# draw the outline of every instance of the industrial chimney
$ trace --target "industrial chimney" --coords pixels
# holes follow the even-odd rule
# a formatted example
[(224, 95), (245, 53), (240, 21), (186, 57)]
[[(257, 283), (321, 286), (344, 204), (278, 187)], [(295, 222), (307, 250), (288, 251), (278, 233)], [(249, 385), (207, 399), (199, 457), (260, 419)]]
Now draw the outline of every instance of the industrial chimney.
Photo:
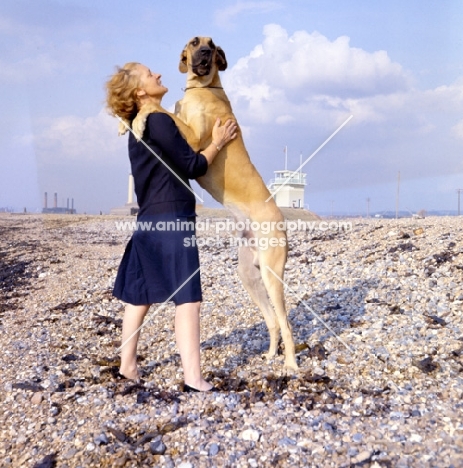
[(58, 204), (58, 196), (56, 192), (54, 194), (54, 208), (57, 208)]
[(44, 192), (44, 208), (46, 209), (48, 208), (47, 203), (47, 192)]

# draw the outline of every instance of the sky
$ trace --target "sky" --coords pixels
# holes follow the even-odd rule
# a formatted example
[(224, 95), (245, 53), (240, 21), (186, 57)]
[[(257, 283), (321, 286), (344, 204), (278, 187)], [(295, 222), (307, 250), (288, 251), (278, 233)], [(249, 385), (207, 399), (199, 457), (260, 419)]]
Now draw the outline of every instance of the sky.
[[(302, 170), (308, 175), (304, 206), (312, 211), (357, 214), (395, 210), (398, 199), (400, 210), (457, 210), (457, 189), (463, 188), (463, 6), (462, 0), (375, 0), (316, 0), (191, 2), (140, 0), (125, 1), (113, 0), (1, 0), (0, 13), (0, 207), (32, 212), (42, 210), (44, 192), (48, 193), (49, 207), (56, 192), (59, 206), (65, 206), (70, 199), (79, 213), (105, 213), (127, 202), (128, 173), (127, 136), (117, 136), (117, 121), (105, 111), (105, 83), (118, 65), (135, 60), (162, 74), (163, 83), (170, 89), (162, 103), (170, 111), (182, 96), (186, 76), (178, 71), (179, 56), (186, 42), (194, 36), (210, 36), (225, 52), (229, 66), (220, 76), (241, 128), (250, 157), (266, 183), (285, 166), (285, 146), (287, 150), (287, 169), (294, 170), (311, 157)], [(348, 123), (319, 150), (315, 151), (352, 115)], [(218, 205), (204, 193), (206, 206)]]

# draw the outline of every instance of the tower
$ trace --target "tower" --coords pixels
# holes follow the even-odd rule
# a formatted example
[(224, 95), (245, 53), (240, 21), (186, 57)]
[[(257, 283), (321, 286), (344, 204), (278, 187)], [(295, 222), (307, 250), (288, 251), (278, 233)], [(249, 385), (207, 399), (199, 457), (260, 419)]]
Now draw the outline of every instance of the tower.
[(306, 174), (301, 171), (302, 170), (291, 171), (287, 169), (287, 150), (285, 146), (285, 169), (274, 171), (274, 177), (267, 186), (278, 207), (300, 208), (304, 208), (304, 198), (306, 182)]
[(110, 214), (117, 215), (136, 215), (139, 209), (138, 204), (135, 200), (134, 193), (134, 179), (132, 174), (129, 174), (128, 178), (128, 182), (127, 201), (124, 206), (118, 207), (119, 208), (114, 208), (110, 210)]

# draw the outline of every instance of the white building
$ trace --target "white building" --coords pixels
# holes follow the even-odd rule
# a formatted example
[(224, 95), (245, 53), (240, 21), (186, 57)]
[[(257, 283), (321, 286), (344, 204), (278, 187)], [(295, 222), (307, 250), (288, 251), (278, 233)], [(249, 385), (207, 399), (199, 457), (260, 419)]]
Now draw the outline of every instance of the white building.
[(132, 174), (129, 174), (128, 183), (128, 193), (127, 202), (123, 207), (114, 208), (110, 210), (110, 214), (115, 215), (136, 215), (139, 208), (137, 203), (134, 199), (134, 180)]
[(304, 195), (306, 183), (306, 174), (298, 171), (285, 170), (274, 171), (275, 177), (269, 183), (267, 186), (278, 207), (304, 208)]

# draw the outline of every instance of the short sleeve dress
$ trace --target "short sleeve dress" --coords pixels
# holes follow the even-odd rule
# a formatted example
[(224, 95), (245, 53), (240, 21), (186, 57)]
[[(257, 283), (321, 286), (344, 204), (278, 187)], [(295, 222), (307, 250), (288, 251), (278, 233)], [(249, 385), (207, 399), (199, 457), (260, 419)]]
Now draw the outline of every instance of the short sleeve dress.
[(164, 113), (153, 113), (148, 116), (143, 141), (137, 141), (131, 132), (129, 136), (129, 155), (139, 210), (137, 217), (137, 227), (127, 245), (119, 267), (113, 291), (114, 296), (129, 304), (138, 305), (148, 305), (172, 300), (177, 305), (184, 303), (201, 301), (202, 297), (199, 268), (199, 257), (196, 244), (193, 240), (195, 233), (195, 197), (188, 180), (195, 179), (205, 174), (208, 166), (207, 160), (202, 154), (194, 152), (180, 133), (172, 118)]

